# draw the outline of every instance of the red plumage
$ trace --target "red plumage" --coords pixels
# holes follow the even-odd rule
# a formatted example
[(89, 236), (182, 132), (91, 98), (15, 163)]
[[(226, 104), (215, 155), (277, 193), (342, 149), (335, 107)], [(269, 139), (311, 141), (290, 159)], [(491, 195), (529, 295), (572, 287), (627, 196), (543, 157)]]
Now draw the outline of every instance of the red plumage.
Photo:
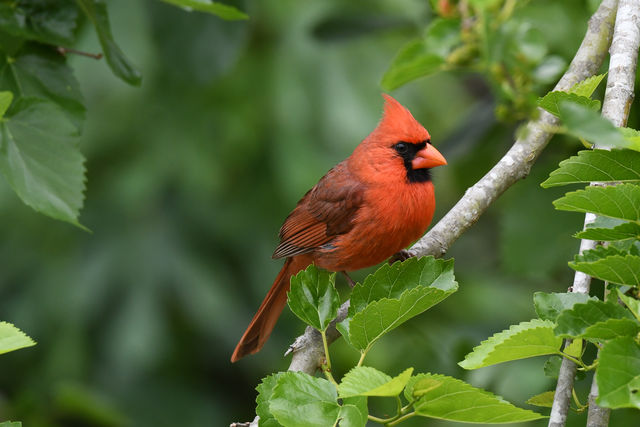
[(385, 101), (384, 116), (374, 131), (357, 146), (352, 155), (329, 171), (300, 201), (285, 221), (280, 231), (280, 243), (273, 254), (274, 258), (287, 257), (283, 267), (232, 355), (232, 362), (260, 350), (268, 338), (285, 304), (291, 276), (313, 263), (319, 267), (332, 271), (352, 271), (378, 264), (408, 246), (425, 232), (432, 219), (435, 208), (434, 188), (427, 169), (446, 164), (444, 157), (430, 144), (430, 134), (413, 117), (411, 113), (390, 96), (384, 95)]

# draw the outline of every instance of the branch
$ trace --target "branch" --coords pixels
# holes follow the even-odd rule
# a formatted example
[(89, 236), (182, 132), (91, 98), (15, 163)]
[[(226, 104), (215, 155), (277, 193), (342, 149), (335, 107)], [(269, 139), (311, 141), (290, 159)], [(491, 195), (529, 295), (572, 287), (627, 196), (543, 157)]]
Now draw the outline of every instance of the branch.
[[(526, 136), (517, 140), (505, 156), (477, 183), (466, 191), (462, 199), (422, 238), (410, 249), (410, 253), (417, 256), (432, 255), (439, 257), (445, 254), (452, 243), (478, 220), (482, 213), (508, 188), (520, 179), (526, 177), (535, 161), (552, 136), (548, 129), (558, 124), (558, 119), (539, 108), (539, 118), (528, 123)], [(555, 90), (567, 90), (574, 84), (596, 73), (602, 64), (611, 39), (612, 27), (617, 0), (604, 0), (591, 18), (583, 41), (569, 67), (556, 86)], [(322, 362), (323, 354), (321, 336), (308, 328), (304, 335), (300, 336), (289, 349), (293, 354), (289, 370), (300, 371), (313, 375)], [(331, 326), (327, 331), (329, 343), (333, 341), (340, 335)], [(340, 313), (346, 318), (348, 301), (340, 309)]]
[[(626, 124), (629, 112), (634, 95), (634, 85), (636, 73), (638, 49), (640, 45), (640, 3), (636, 0), (620, 0), (616, 16), (615, 25), (610, 51), (610, 60), (606, 91), (602, 111), (602, 116), (608, 119), (617, 126), (622, 126)], [(569, 407), (570, 394), (572, 390), (576, 366), (572, 362), (565, 359), (561, 367), (549, 423), (549, 427), (561, 427), (565, 425)], [(607, 427), (611, 410), (597, 406), (598, 386), (594, 375), (589, 398), (589, 410), (587, 422), (587, 427)], [(575, 272), (573, 292), (589, 293), (591, 278), (583, 273)], [(595, 247), (597, 242), (581, 240), (580, 252)], [(595, 219), (595, 215), (587, 213), (585, 217), (585, 226)]]

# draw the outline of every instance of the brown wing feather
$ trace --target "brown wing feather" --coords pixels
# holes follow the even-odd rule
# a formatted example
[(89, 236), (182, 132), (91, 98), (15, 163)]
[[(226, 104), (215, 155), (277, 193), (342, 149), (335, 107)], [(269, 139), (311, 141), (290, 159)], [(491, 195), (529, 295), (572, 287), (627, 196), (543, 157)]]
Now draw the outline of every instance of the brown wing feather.
[(342, 162), (328, 172), (298, 203), (296, 207), (287, 218), (280, 230), (280, 243), (273, 254), (273, 258), (289, 257), (310, 252), (324, 245), (328, 245), (337, 236), (349, 232), (353, 226), (353, 220), (364, 199), (364, 186), (357, 181), (349, 171), (346, 163)]

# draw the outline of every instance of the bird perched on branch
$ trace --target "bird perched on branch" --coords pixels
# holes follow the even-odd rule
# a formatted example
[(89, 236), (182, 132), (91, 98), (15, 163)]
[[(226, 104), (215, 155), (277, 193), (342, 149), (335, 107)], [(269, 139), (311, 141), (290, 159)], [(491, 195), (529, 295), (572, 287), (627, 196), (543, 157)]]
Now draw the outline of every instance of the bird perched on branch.
[(272, 258), (286, 258), (284, 265), (230, 358), (232, 362), (259, 351), (268, 339), (286, 303), (291, 277), (311, 264), (332, 271), (349, 272), (378, 264), (405, 248), (424, 234), (432, 219), (435, 208), (434, 189), (429, 169), (446, 164), (446, 160), (433, 146), (428, 131), (414, 119), (410, 112), (390, 96), (382, 94), (385, 99), (384, 115), (377, 127), (359, 144), (351, 155), (332, 169), (310, 190), (303, 197), (287, 218), (280, 230), (280, 243), (275, 250)]

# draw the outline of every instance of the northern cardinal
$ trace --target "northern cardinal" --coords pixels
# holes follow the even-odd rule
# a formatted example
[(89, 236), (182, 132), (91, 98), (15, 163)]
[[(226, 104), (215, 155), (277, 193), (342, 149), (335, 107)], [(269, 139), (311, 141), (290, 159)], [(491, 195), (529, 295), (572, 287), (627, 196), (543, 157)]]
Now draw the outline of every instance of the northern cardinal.
[(431, 144), (430, 135), (403, 106), (390, 96), (383, 94), (385, 99), (384, 114), (376, 129), (363, 140), (349, 157), (334, 167), (304, 196), (286, 219), (280, 230), (280, 243), (275, 250), (273, 258), (287, 257), (284, 265), (247, 329), (240, 340), (231, 358), (232, 362), (259, 351), (268, 339), (286, 303), (291, 277), (311, 264), (328, 270), (345, 272), (360, 269), (378, 264), (400, 251), (419, 238), (427, 229), (433, 217), (435, 206), (434, 189), (429, 169), (446, 164), (446, 160)]

